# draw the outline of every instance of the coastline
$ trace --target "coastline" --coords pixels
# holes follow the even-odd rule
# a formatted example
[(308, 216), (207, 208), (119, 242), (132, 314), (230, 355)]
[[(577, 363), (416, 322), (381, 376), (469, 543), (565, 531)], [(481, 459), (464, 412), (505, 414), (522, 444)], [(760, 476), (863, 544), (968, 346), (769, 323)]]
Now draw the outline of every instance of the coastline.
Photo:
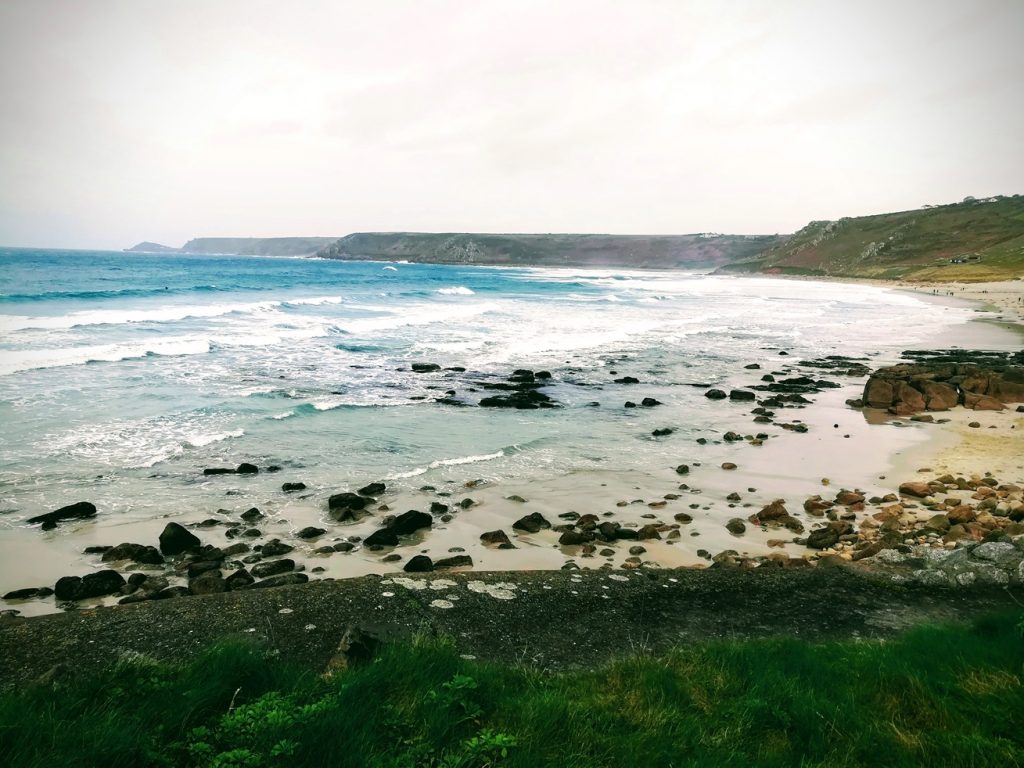
[[(748, 525), (739, 536), (727, 530), (724, 523), (735, 515), (744, 518), (781, 497), (795, 513), (805, 498), (846, 488), (881, 497), (894, 492), (899, 483), (915, 478), (924, 467), (970, 476), (990, 472), (1007, 481), (1020, 482), (1024, 420), (1012, 412), (984, 414), (985, 430), (967, 427), (978, 415), (960, 408), (948, 413), (949, 425), (917, 423), (871, 424), (862, 412), (845, 406), (863, 384), (860, 379), (819, 395), (812, 406), (784, 415), (805, 423), (808, 433), (783, 432), (760, 445), (746, 439), (735, 443), (714, 439), (703, 445), (680, 444), (679, 461), (691, 467), (683, 477), (672, 466), (626, 471), (611, 469), (563, 474), (541, 483), (453, 487), (383, 496), (381, 500), (390, 510), (419, 509), (435, 501), (454, 507), (454, 502), (472, 497), (472, 514), (461, 513), (436, 523), (428, 539), (416, 536), (397, 550), (360, 551), (343, 555), (315, 551), (318, 547), (293, 539), (302, 524), (318, 525), (322, 512), (266, 526), (296, 548), (289, 556), (313, 577), (340, 578), (400, 572), (405, 560), (420, 551), (434, 556), (465, 554), (473, 559), (473, 571), (553, 571), (564, 568), (706, 568), (723, 552), (733, 551), (740, 558), (788, 557), (793, 560), (815, 556), (788, 532)], [(509, 528), (513, 520), (537, 512), (554, 526), (567, 523), (567, 513), (609, 518), (629, 528), (660, 527), (659, 536), (641, 541), (620, 541), (615, 547), (559, 544), (559, 531), (521, 532)], [(69, 536), (47, 539), (34, 532), (23, 557), (51, 558), (55, 541), (66, 547), (127, 541), (154, 542), (168, 519), (198, 522), (198, 513), (125, 524), (96, 525), (86, 540)], [(1017, 321), (1006, 326), (972, 321), (932, 346), (972, 348), (1011, 345), (1022, 327)], [(53, 578), (106, 566), (76, 553), (73, 564), (53, 562)], [(493, 530), (506, 530), (515, 549), (498, 549), (480, 542), (480, 535)], [(937, 304), (978, 300), (964, 290), (951, 297), (911, 290), (914, 295)], [(31, 600), (7, 603), (25, 614), (54, 611), (53, 605)], [(365, 537), (380, 525), (372, 519), (345, 529), (344, 534)], [(82, 607), (114, 603), (115, 597), (81, 602)], [(220, 532), (194, 529), (204, 542)], [(722, 470), (725, 461), (737, 464), (739, 470)], [(1017, 294), (1006, 290), (1004, 303)], [(3, 585), (6, 590), (30, 585)], [(126, 571), (146, 572), (131, 565)], [(804, 518), (808, 528), (816, 521)]]

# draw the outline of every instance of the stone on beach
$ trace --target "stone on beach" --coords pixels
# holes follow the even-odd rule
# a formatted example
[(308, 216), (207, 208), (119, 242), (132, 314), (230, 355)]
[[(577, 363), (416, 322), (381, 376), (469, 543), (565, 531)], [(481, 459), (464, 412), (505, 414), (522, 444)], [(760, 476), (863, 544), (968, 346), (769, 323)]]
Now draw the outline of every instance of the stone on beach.
[(169, 522), (159, 536), (159, 546), (162, 553), (168, 556), (174, 556), (201, 545), (200, 539), (176, 522)]
[(328, 500), (328, 511), (331, 518), (339, 522), (358, 521), (370, 513), (365, 508), (374, 500), (368, 497), (349, 492), (342, 492), (331, 496)]
[(536, 533), (543, 529), (548, 529), (552, 526), (539, 512), (534, 512), (521, 518), (513, 523), (513, 529), (523, 531), (529, 533)]
[(87, 574), (83, 577), (73, 576), (63, 577), (56, 582), (54, 592), (56, 599), (74, 601), (113, 594), (119, 591), (126, 583), (125, 579), (117, 572), (112, 570), (103, 570)]
[(98, 513), (95, 505), (90, 502), (82, 501), (60, 508), (54, 511), (30, 518), (25, 522), (29, 524), (42, 524), (42, 530), (49, 530), (55, 527), (59, 522), (76, 519), (84, 519), (93, 517)]

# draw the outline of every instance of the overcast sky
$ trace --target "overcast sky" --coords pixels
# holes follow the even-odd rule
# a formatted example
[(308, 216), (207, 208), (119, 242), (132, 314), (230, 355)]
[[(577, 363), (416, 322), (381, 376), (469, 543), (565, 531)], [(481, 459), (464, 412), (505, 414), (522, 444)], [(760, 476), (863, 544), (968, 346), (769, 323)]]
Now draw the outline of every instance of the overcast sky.
[(342, 2), (230, 0), (0, 0), (0, 244), (118, 249), (146, 239), (178, 246), (192, 236), (342, 235), (355, 231), (613, 232), (617, 233), (790, 233), (807, 222), (1024, 190), (1024, 0), (957, 0), (537, 1), (438, 0)]

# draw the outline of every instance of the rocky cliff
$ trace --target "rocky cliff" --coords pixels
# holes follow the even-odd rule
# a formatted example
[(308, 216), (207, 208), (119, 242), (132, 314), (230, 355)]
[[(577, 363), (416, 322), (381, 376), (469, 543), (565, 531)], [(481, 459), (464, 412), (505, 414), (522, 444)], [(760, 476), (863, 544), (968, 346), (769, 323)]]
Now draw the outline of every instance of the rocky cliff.
[(451, 264), (626, 267), (649, 268), (712, 268), (735, 261), (752, 258), (764, 249), (781, 243), (785, 238), (777, 235), (734, 235), (700, 234), (663, 236), (641, 236), (574, 234), (484, 234), (462, 233), (355, 233), (342, 238), (319, 251), (318, 256), (332, 259), (402, 261)]

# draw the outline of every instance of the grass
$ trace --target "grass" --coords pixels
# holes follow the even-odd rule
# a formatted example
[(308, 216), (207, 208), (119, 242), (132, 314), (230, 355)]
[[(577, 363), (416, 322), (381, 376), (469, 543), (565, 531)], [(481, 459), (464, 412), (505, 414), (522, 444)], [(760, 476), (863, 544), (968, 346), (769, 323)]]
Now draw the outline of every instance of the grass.
[(326, 766), (437, 767), (536, 766), (1014, 766), (1024, 764), (1024, 623), (1020, 612), (989, 617), (968, 626), (922, 627), (891, 641), (850, 641), (813, 644), (794, 639), (721, 642), (684, 647), (662, 658), (633, 657), (594, 670), (557, 674), (516, 666), (487, 664), (461, 658), (451, 646), (434, 641), (389, 648), (375, 662), (326, 679), (280, 663), (256, 647), (236, 644), (213, 648), (187, 667), (171, 667), (136, 659), (89, 680), (22, 691), (0, 698), (0, 763), (7, 766), (205, 766), (223, 768)]
[(723, 271), (756, 272), (765, 271), (784, 274), (821, 274), (839, 277), (951, 281), (975, 281), (1013, 279), (1024, 275), (1024, 196), (1017, 195), (989, 201), (974, 201), (901, 212), (841, 219), (833, 222), (812, 222), (784, 242), (766, 249), (757, 259), (729, 265)]

